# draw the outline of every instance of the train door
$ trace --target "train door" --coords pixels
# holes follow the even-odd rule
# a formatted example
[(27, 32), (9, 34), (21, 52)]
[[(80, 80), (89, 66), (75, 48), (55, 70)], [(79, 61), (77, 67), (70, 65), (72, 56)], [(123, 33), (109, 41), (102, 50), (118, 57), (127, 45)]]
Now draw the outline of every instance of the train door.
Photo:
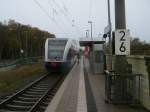
[(67, 59), (67, 63), (68, 67), (72, 67), (73, 63), (74, 65), (74, 60), (75, 52), (73, 48), (74, 47), (70, 47), (70, 48), (68, 52)]

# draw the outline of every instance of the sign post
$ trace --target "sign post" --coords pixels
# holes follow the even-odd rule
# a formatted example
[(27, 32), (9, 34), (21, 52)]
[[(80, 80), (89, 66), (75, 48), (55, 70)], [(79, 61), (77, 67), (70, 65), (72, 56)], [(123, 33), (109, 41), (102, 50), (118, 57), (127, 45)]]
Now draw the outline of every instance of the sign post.
[(115, 33), (115, 54), (118, 55), (130, 55), (130, 34), (129, 30), (123, 29), (118, 29), (120, 30), (116, 30)]

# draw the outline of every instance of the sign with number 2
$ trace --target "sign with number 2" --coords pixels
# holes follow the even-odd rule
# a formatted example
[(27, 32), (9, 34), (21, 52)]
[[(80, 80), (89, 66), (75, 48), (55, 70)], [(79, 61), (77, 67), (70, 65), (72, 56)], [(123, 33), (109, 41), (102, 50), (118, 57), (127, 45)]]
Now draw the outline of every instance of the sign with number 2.
[(115, 54), (118, 55), (129, 55), (130, 53), (130, 34), (129, 30), (121, 29), (117, 30), (115, 32)]

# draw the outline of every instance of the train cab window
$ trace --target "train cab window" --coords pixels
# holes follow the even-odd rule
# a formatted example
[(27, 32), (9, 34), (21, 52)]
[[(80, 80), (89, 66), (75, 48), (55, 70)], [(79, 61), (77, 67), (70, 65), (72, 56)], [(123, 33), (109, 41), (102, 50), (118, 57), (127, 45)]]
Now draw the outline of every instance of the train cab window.
[(67, 41), (68, 40), (49, 40), (48, 45), (48, 58), (51, 59), (55, 59), (59, 60), (63, 58), (63, 54)]
[(59, 51), (52, 51), (48, 52), (48, 58), (51, 59), (61, 59), (63, 55), (63, 52)]

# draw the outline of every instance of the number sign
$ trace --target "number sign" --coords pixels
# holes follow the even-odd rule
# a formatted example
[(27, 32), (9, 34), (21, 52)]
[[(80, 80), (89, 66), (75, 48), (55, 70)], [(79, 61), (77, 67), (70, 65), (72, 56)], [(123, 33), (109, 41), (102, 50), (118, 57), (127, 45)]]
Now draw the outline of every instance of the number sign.
[(115, 54), (118, 55), (129, 55), (130, 53), (130, 41), (129, 30), (121, 29), (120, 30), (116, 30), (115, 33)]

